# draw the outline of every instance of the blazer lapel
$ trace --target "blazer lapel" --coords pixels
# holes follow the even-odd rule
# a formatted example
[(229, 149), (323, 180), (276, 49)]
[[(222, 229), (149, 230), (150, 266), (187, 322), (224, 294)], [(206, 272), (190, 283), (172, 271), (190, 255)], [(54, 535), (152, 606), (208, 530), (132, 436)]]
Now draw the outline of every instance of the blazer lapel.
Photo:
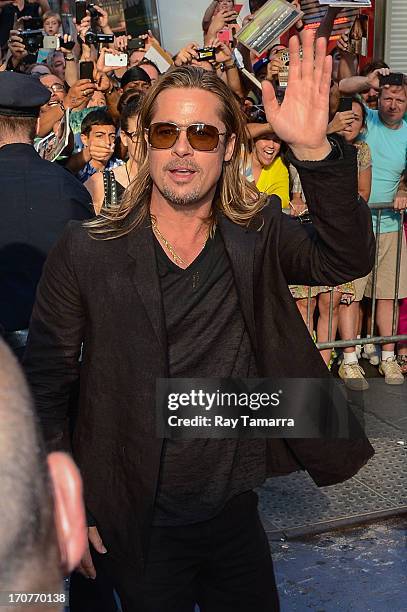
[(223, 215), (219, 215), (218, 224), (231, 264), (243, 315), (252, 344), (253, 349), (256, 350), (257, 343), (256, 338), (254, 311), (254, 261), (257, 232), (235, 224)]
[(166, 331), (164, 314), (161, 291), (157, 268), (153, 234), (149, 226), (144, 226), (132, 232), (127, 236), (128, 244), (128, 254), (132, 259), (132, 266), (131, 270), (132, 280), (141, 299), (161, 347), (167, 354), (167, 348)]

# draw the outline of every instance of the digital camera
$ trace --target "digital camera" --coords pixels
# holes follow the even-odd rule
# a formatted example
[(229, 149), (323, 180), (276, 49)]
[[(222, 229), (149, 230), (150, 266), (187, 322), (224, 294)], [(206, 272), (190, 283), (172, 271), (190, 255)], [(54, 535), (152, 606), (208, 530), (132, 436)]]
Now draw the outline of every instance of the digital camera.
[(85, 34), (85, 40), (86, 44), (91, 45), (95, 45), (101, 43), (113, 43), (114, 41), (114, 36), (113, 34), (109, 34), (97, 33), (90, 30)]
[(215, 48), (213, 47), (205, 47), (203, 48), (197, 49), (197, 53), (198, 55), (197, 60), (200, 61), (206, 61), (215, 60), (216, 58)]
[(19, 32), (19, 35), (22, 39), (25, 47), (29, 54), (33, 54), (37, 53), (39, 49), (43, 47), (43, 34), (41, 30), (27, 30)]

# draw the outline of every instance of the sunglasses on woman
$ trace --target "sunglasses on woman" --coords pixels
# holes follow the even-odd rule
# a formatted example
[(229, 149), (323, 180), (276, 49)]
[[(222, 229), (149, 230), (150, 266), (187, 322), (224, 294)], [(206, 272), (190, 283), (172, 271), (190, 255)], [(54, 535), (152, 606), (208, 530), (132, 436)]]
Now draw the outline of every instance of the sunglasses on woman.
[(157, 149), (168, 149), (174, 146), (179, 137), (181, 131), (186, 131), (188, 141), (192, 148), (198, 151), (214, 151), (217, 147), (219, 143), (219, 136), (227, 134), (225, 132), (221, 132), (214, 126), (203, 123), (192, 124), (186, 127), (179, 127), (177, 124), (169, 122), (158, 122), (150, 125), (146, 130), (148, 137), (148, 141), (151, 147)]

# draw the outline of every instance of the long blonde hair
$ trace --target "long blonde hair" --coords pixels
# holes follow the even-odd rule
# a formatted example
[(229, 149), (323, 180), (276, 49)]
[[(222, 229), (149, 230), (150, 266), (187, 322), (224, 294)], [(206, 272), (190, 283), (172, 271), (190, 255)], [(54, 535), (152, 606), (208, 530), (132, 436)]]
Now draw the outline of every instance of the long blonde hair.
[(224, 163), (209, 221), (213, 222), (216, 216), (216, 210), (221, 212), (232, 221), (243, 226), (248, 225), (253, 217), (265, 206), (266, 199), (244, 176), (240, 170), (246, 166), (246, 153), (248, 146), (244, 119), (238, 103), (229, 88), (215, 73), (192, 66), (169, 69), (165, 75), (160, 78), (144, 99), (138, 119), (138, 131), (140, 136), (139, 159), (139, 172), (124, 194), (119, 205), (115, 208), (103, 209), (98, 217), (86, 224), (92, 237), (104, 240), (118, 238), (127, 234), (144, 223), (149, 217), (149, 209), (153, 182), (150, 173), (147, 144), (144, 137), (145, 130), (150, 126), (155, 110), (159, 94), (168, 89), (177, 88), (199, 89), (215, 94), (221, 103), (221, 119), (225, 125), (227, 139), (234, 133), (236, 137), (234, 150), (231, 160)]

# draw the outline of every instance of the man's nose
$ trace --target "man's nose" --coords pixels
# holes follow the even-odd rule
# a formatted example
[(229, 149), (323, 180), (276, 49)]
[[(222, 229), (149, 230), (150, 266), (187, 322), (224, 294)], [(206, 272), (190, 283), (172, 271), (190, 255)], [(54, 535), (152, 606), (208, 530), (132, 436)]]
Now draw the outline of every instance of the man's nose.
[(176, 142), (173, 146), (172, 151), (173, 154), (183, 157), (189, 155), (193, 155), (193, 149), (190, 144), (188, 140), (186, 130), (181, 130)]

